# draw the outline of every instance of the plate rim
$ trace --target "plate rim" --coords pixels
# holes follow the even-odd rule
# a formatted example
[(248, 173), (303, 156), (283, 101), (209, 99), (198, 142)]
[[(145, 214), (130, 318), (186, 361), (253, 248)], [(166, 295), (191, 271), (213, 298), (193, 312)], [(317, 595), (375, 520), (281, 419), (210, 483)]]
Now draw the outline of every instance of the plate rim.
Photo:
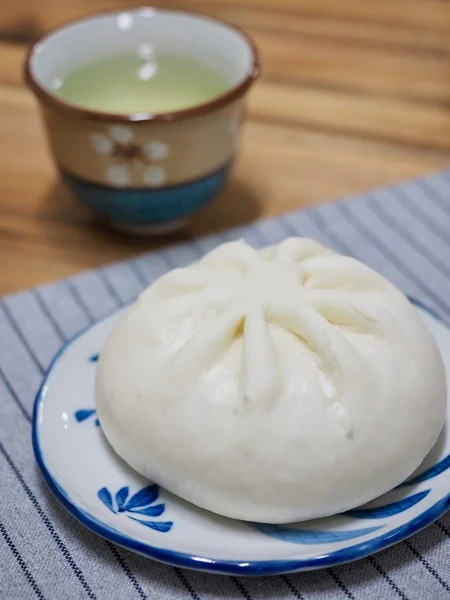
[[(39, 442), (39, 409), (45, 398), (44, 392), (48, 379), (60, 358), (79, 337), (122, 310), (122, 308), (91, 324), (79, 331), (59, 349), (46, 370), (34, 400), (32, 423), (32, 445), (35, 457), (46, 484), (63, 507), (85, 527), (107, 540), (152, 559), (177, 567), (193, 569), (217, 574), (241, 576), (247, 575), (260, 576), (306, 571), (335, 566), (364, 558), (404, 540), (428, 526), (450, 509), (450, 492), (425, 511), (411, 520), (386, 533), (343, 549), (322, 553), (309, 559), (237, 560), (215, 559), (160, 547), (152, 544), (140, 541), (106, 524), (77, 506), (66, 491), (56, 480), (47, 466)], [(444, 326), (450, 334), (449, 326), (434, 310), (415, 298), (407, 296), (412, 305), (421, 308)]]

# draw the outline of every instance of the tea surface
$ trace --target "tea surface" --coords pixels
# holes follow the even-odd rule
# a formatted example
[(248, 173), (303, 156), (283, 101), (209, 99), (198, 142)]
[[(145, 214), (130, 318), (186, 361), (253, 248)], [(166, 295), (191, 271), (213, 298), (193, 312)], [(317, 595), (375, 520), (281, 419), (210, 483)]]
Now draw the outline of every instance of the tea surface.
[(114, 113), (146, 112), (151, 113), (162, 113), (182, 110), (208, 101), (222, 94), (230, 87), (230, 83), (222, 73), (208, 65), (190, 57), (176, 54), (159, 54), (143, 57), (136, 54), (124, 54), (105, 57), (77, 67), (60, 80), (54, 81), (54, 92), (63, 99), (88, 109)]

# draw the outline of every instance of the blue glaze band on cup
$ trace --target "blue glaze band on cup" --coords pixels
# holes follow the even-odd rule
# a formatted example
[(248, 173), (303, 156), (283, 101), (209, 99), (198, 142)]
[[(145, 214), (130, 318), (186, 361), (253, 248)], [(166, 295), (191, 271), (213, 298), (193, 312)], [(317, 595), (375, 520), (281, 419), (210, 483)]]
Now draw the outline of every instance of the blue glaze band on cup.
[(113, 224), (134, 227), (164, 226), (187, 217), (203, 208), (219, 193), (225, 184), (232, 165), (228, 164), (209, 175), (186, 183), (157, 189), (121, 189), (109, 187), (87, 182), (77, 177), (61, 171), (61, 175), (64, 181), (80, 201), (97, 215), (107, 220)]

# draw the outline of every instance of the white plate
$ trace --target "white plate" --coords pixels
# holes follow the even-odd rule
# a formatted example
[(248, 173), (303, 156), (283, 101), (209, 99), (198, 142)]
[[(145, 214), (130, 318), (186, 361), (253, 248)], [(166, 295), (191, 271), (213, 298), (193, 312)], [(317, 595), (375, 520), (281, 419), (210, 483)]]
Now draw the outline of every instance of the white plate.
[[(95, 361), (112, 328), (121, 315), (117, 313), (80, 334), (63, 349), (53, 361), (35, 401), (33, 428), (33, 444), (36, 457), (48, 485), (67, 510), (88, 528), (111, 541), (149, 557), (175, 565), (219, 573), (261, 575), (306, 570), (339, 564), (361, 558), (406, 538), (434, 521), (450, 507), (450, 440), (445, 427), (435, 447), (415, 474), (408, 482), (360, 509), (344, 514), (300, 524), (281, 526), (253, 524), (226, 519), (195, 507), (150, 484), (125, 464), (107, 444), (95, 415), (94, 384)], [(417, 307), (437, 342), (447, 367), (447, 378), (450, 382), (450, 331), (428, 309)]]

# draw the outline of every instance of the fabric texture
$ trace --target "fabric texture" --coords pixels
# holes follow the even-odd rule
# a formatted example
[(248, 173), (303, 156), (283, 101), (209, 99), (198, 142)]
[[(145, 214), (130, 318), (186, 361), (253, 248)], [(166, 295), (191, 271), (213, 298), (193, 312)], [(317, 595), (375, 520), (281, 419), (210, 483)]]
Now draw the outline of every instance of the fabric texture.
[(188, 264), (216, 245), (227, 240), (242, 238), (256, 247), (278, 242), (290, 235), (310, 236), (342, 253), (360, 259), (392, 281), (406, 293), (425, 303), (450, 325), (450, 170), (424, 178), (245, 226), (206, 238), (193, 240), (121, 263), (4, 298), (0, 305), (0, 600), (72, 600), (89, 598), (93, 600), (138, 599), (163, 600), (295, 600), (450, 599), (450, 513), (408, 540), (366, 559), (343, 566), (305, 573), (264, 578), (244, 578), (210, 575), (167, 566), (134, 554), (100, 538), (83, 527), (62, 508), (47, 489), (35, 462), (31, 445), (30, 427), (34, 398), (46, 368), (60, 347), (81, 329), (109, 314), (125, 303), (131, 301), (141, 289), (171, 268)]

